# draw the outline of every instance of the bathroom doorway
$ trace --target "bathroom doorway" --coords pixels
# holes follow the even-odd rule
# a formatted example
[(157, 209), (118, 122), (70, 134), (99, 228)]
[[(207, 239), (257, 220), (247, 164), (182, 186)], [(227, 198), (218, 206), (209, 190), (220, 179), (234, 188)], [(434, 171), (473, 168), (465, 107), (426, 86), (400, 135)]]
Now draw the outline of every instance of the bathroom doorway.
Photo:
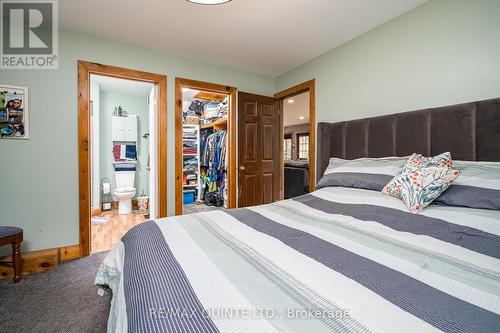
[(160, 75), (89, 63), (80, 61), (79, 66), (79, 92), (80, 184), (80, 255), (87, 255), (94, 252), (110, 250), (130, 228), (149, 219), (166, 216), (166, 77)]
[(124, 233), (134, 226), (145, 221), (155, 214), (155, 192), (150, 190), (150, 181), (155, 178), (154, 170), (151, 166), (151, 151), (154, 151), (154, 141), (151, 145), (151, 128), (155, 128), (154, 109), (149, 105), (154, 104), (155, 94), (155, 87), (154, 83), (90, 74), (91, 123), (91, 195), (91, 252), (107, 251), (122, 238)]

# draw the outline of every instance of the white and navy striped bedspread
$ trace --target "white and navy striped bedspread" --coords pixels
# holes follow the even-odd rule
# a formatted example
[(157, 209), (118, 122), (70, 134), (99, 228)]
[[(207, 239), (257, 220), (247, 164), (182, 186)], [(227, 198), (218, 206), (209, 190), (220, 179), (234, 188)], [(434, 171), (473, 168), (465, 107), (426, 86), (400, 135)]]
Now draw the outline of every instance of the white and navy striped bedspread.
[(500, 211), (438, 206), (431, 206), (419, 215), (410, 214), (399, 200), (368, 190), (328, 187), (298, 198), (262, 206), (173, 217), (144, 223), (133, 228), (109, 254), (98, 271), (95, 283), (109, 285), (113, 292), (108, 328), (110, 332), (403, 332), (500, 332)]

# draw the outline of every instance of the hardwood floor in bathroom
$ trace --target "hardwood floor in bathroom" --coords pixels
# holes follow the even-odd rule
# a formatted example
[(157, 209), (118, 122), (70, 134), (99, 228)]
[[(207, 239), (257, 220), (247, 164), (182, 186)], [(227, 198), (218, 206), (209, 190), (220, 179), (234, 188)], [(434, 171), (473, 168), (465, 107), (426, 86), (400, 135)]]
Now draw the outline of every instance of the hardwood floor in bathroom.
[(126, 232), (136, 225), (146, 221), (146, 218), (141, 214), (132, 212), (131, 214), (123, 215), (118, 214), (118, 209), (112, 209), (112, 210), (104, 212), (97, 216), (96, 217), (109, 219), (109, 221), (101, 224), (94, 224), (91, 220), (91, 251), (92, 253), (110, 250), (121, 238)]

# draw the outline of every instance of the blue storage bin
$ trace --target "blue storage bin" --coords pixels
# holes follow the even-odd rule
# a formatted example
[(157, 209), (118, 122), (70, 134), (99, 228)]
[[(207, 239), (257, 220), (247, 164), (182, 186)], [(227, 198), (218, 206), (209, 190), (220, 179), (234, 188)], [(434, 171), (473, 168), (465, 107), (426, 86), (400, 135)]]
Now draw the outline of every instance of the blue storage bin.
[(187, 190), (183, 192), (183, 203), (186, 204), (190, 204), (194, 203), (195, 199), (195, 190)]

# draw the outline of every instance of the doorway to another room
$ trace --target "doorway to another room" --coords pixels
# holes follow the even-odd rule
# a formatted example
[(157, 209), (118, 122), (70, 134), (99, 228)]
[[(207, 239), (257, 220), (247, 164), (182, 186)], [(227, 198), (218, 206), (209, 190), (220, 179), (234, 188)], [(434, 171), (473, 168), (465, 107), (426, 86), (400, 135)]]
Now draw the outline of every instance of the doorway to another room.
[(283, 99), (283, 130), (284, 134), (283, 141), (284, 175), (284, 199), (288, 199), (309, 193), (309, 151), (310, 131), (309, 108), (309, 91), (304, 93)]
[(275, 95), (275, 97), (280, 99), (283, 111), (281, 123), (283, 148), (281, 168), (283, 173), (283, 198), (288, 199), (302, 195), (313, 191), (315, 187), (315, 81), (311, 80), (288, 89)]
[(126, 232), (136, 225), (144, 222), (149, 219), (166, 216), (166, 77), (160, 75), (79, 61), (79, 130), (80, 148), (79, 152), (80, 176), (80, 255), (109, 250), (117, 243)]
[(236, 88), (198, 81), (176, 78), (176, 215), (186, 214), (217, 209), (235, 208), (236, 204), (236, 158), (235, 154), (236, 140), (236, 123), (235, 110)]
[(110, 250), (130, 228), (149, 219), (150, 215), (155, 216), (156, 209), (154, 183), (156, 168), (151, 163), (151, 152), (155, 151), (155, 141), (151, 142), (151, 128), (155, 128), (155, 85), (151, 83), (91, 74), (90, 79), (91, 119), (90, 125), (91, 133), (91, 253)]

